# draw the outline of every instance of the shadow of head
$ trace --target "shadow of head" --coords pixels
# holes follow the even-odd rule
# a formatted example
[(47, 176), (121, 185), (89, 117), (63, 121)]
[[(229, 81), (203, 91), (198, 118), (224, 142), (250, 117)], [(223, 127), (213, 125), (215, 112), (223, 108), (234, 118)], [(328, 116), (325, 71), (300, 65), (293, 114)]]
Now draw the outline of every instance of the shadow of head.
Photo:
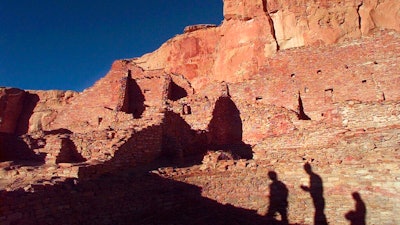
[(303, 167), (307, 174), (311, 174), (312, 172), (312, 168), (310, 164), (309, 163), (305, 163)]
[(268, 174), (269, 178), (274, 181), (277, 180), (277, 176), (276, 172), (272, 171), (269, 171)]

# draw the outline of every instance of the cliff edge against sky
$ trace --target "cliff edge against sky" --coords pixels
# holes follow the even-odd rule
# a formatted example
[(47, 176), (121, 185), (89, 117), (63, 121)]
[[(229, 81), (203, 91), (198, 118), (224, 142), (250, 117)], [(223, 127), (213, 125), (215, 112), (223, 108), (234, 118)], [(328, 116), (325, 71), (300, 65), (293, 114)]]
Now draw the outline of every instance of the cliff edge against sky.
[[(66, 224), (144, 224), (163, 222), (167, 224), (221, 224), (238, 221), (242, 224), (283, 224), (282, 215), (271, 218), (272, 192), (269, 187), (278, 178), (288, 190), (286, 210), (290, 224), (345, 224), (357, 222), (367, 224), (399, 224), (400, 135), (400, 33), (400, 2), (396, 0), (294, 0), (224, 0), (224, 21), (220, 25), (200, 24), (186, 27), (184, 33), (171, 38), (157, 50), (137, 58), (116, 60), (108, 73), (91, 87), (79, 93), (71, 91), (36, 91), (13, 88), (0, 88), (0, 186), (2, 201), (0, 223), (49, 224), (62, 220)], [(367, 208), (355, 220), (354, 202)], [(316, 176), (320, 177), (317, 185), (312, 181)], [(315, 199), (315, 191), (321, 194)]]

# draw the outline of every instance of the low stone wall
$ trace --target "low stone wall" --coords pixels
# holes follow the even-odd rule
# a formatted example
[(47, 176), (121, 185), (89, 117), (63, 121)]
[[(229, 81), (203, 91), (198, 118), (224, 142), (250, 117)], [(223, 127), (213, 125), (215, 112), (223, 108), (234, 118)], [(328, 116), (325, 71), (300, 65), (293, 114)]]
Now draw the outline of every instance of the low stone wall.
[(2, 200), (0, 207), (1, 214), (0, 219), (0, 224), (137, 224), (242, 224), (267, 224), (266, 218), (257, 214), (256, 211), (235, 207), (231, 205), (223, 205), (214, 200), (203, 197), (199, 187), (185, 183), (161, 177), (154, 174), (140, 172), (140, 170), (129, 171), (106, 174), (97, 179), (85, 180), (70, 179), (64, 182), (53, 185), (35, 185), (29, 193), (21, 190), (11, 192), (1, 191), (0, 196)]
[(103, 162), (99, 162), (93, 161), (94, 165), (85, 166), (80, 168), (78, 174), (80, 179), (91, 179), (107, 173), (113, 173), (119, 170), (125, 170), (133, 168), (137, 166), (152, 162), (162, 154), (162, 125), (153, 125), (137, 132), (133, 133), (131, 137), (126, 140), (113, 154), (114, 154), (111, 159)]
[[(315, 213), (324, 212), (326, 220), (329, 224), (349, 224), (348, 216), (351, 211), (360, 210), (360, 205), (364, 205), (366, 211), (358, 211), (357, 215), (362, 216), (355, 221), (367, 224), (400, 224), (398, 217), (400, 201), (399, 186), (400, 173), (399, 173), (398, 159), (372, 163), (361, 160), (356, 162), (344, 164), (333, 163), (329, 164), (311, 162), (312, 174), (308, 175), (304, 168), (306, 161), (280, 162), (234, 160), (222, 160), (212, 167), (205, 168), (200, 166), (195, 168), (175, 170), (163, 174), (173, 179), (202, 187), (202, 196), (212, 199), (224, 205), (231, 204), (236, 207), (253, 210), (263, 217), (268, 217), (268, 210), (273, 206), (271, 202), (283, 196), (275, 196), (271, 191), (271, 183), (273, 182), (269, 176), (269, 172), (273, 171), (277, 174), (277, 178), (286, 186), (289, 194), (287, 200), (288, 204), (287, 211), (290, 224), (314, 224)], [(358, 193), (362, 199), (357, 201), (352, 197), (352, 193)], [(310, 192), (304, 190), (301, 186), (310, 187)], [(317, 195), (321, 187), (324, 191)], [(313, 201), (321, 203), (315, 205)]]
[(350, 224), (345, 215), (356, 209), (356, 201), (352, 197), (352, 193), (358, 192), (366, 209), (365, 218), (366, 224), (398, 224), (399, 194), (398, 180), (400, 176), (398, 163), (389, 160), (384, 163), (366, 163), (362, 161), (350, 164), (331, 164), (327, 165), (311, 162), (312, 173), (321, 178), (321, 180), (310, 184), (310, 176), (304, 169), (305, 162), (275, 163), (250, 160), (220, 160), (213, 166), (204, 167), (198, 166), (178, 169), (168, 168), (158, 171), (162, 177), (133, 170), (108, 174), (104, 174), (99, 179), (85, 180), (71, 179), (55, 185), (33, 185), (30, 193), (20, 190), (10, 192), (2, 191), (0, 195), (2, 202), (0, 209), (2, 213), (0, 220), (1, 224), (154, 224), (225, 224), (229, 222), (241, 224), (269, 224), (267, 214), (271, 201), (270, 185), (272, 182), (267, 173), (274, 170), (278, 179), (288, 188), (288, 219), (291, 224), (314, 224), (315, 207), (311, 194), (302, 189), (301, 185), (317, 190), (319, 185), (323, 187), (323, 194), (317, 197), (325, 203), (324, 213), (329, 224)]
[[(136, 176), (128, 174), (122, 175), (115, 175), (105, 176), (97, 180), (77, 182), (72, 179), (60, 184), (49, 186), (43, 185), (34, 187), (36, 191), (32, 192), (17, 191), (11, 192), (2, 191), (0, 194), (2, 201), (0, 208), (1, 212), (0, 223), (5, 225), (8, 224), (152, 224), (157, 221), (154, 217), (167, 216), (169, 211), (189, 204), (190, 198), (188, 198), (178, 190), (190, 185), (180, 184), (150, 175)], [(199, 189), (195, 187), (191, 187), (193, 193), (199, 194)], [(186, 193), (190, 195), (190, 191)]]

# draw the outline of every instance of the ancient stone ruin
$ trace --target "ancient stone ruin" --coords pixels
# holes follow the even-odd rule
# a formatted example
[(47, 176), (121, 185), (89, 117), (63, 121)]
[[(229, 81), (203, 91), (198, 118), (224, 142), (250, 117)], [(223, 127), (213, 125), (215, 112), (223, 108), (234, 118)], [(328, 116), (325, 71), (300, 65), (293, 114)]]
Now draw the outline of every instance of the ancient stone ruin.
[(70, 91), (28, 91), (15, 88), (0, 88), (0, 224), (302, 224), (374, 224), (387, 225), (400, 224), (400, 41), (400, 0), (312, 0), (224, 0), (224, 20), (219, 26), (206, 24), (188, 26), (183, 33), (169, 40), (156, 51), (137, 58), (115, 61), (107, 75), (81, 93)]

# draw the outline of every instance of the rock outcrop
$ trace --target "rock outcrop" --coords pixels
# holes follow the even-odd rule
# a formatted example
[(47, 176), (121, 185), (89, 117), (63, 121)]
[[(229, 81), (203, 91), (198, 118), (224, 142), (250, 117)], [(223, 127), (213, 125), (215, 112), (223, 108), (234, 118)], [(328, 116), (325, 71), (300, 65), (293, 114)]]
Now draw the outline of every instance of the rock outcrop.
[(224, 20), (220, 26), (215, 28), (203, 29), (175, 37), (167, 42), (156, 51), (133, 61), (146, 70), (162, 69), (169, 73), (175, 73), (184, 75), (197, 87), (201, 88), (208, 80), (217, 81), (239, 82), (248, 79), (257, 74), (266, 58), (275, 54), (279, 50), (299, 47), (328, 45), (356, 39), (371, 34), (374, 30), (383, 29), (389, 29), (400, 31), (399, 15), (400, 3), (392, 0), (382, 1), (364, 1), (360, 0), (340, 1), (285, 1), (275, 0), (271, 1), (237, 0), (226, 0), (224, 4)]
[[(229, 221), (251, 224), (279, 223), (287, 211), (290, 224), (348, 224), (347, 220), (364, 224), (399, 224), (399, 206), (400, 98), (400, 77), (398, 72), (400, 63), (400, 2), (396, 0), (293, 0), (224, 0), (224, 21), (219, 26), (207, 24), (187, 26), (183, 33), (167, 41), (157, 50), (142, 57), (115, 61), (106, 76), (81, 93), (69, 91), (26, 91), (14, 88), (0, 88), (0, 196), (2, 200), (0, 223), (53, 224), (62, 218), (65, 224), (130, 224), (133, 220), (142, 225), (163, 222), (167, 224), (224, 224)], [(274, 182), (280, 182), (287, 190), (285, 203), (290, 208), (280, 209), (280, 217), (273, 216), (274, 191), (269, 189)], [(357, 208), (364, 203), (369, 213), (358, 212), (358, 219), (354, 219), (354, 200)], [(182, 213), (180, 218), (167, 216), (176, 210)], [(313, 199), (317, 190), (319, 199)]]

